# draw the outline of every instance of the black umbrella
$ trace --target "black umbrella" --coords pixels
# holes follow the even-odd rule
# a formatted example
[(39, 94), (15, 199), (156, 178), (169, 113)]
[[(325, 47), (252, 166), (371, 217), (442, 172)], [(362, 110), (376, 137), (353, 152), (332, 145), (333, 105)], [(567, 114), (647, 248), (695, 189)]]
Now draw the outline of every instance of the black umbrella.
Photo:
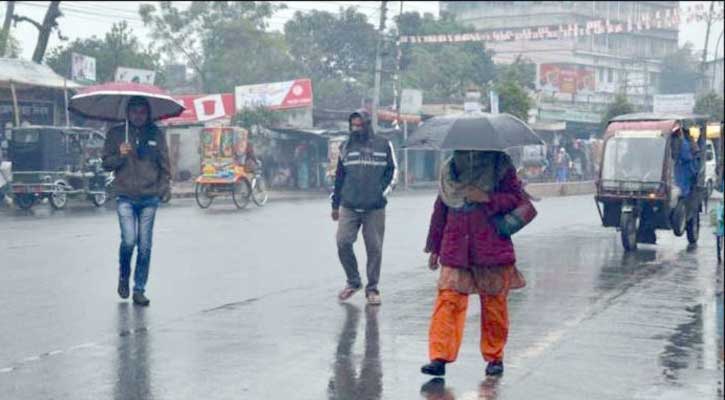
[(406, 148), (434, 150), (477, 150), (504, 151), (512, 148), (529, 145), (540, 145), (545, 144), (526, 123), (509, 114), (492, 114), (476, 112), (435, 117), (425, 121), (420, 125), (406, 143)]

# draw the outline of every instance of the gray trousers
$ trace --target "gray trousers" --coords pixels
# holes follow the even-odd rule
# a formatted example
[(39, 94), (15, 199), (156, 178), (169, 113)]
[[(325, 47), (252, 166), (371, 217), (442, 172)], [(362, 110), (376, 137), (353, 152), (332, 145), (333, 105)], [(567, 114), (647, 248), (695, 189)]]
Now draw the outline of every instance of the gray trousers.
[(361, 225), (367, 254), (367, 281), (366, 292), (377, 291), (381, 268), (383, 243), (385, 227), (385, 208), (382, 209), (360, 212), (342, 207), (340, 213), (337, 235), (338, 254), (347, 278), (347, 284), (352, 287), (358, 288), (362, 286), (357, 260), (353, 250), (353, 245), (356, 241)]

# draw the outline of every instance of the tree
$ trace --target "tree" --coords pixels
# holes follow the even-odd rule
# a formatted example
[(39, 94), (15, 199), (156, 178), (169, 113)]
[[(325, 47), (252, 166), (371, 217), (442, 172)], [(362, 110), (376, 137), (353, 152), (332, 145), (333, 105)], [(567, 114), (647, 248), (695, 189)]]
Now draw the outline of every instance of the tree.
[(171, 2), (163, 1), (157, 6), (146, 4), (140, 6), (139, 12), (146, 26), (150, 28), (158, 50), (173, 59), (183, 57), (195, 71), (204, 91), (209, 92), (225, 91), (236, 85), (247, 83), (256, 83), (288, 77), (293, 75), (288, 69), (293, 65), (283, 41), (280, 36), (266, 34), (267, 20), (284, 5), (274, 5), (270, 2), (247, 1), (243, 2), (227, 1), (206, 2), (202, 1), (194, 1), (185, 9), (180, 9)]
[(496, 91), (499, 96), (499, 104), (500, 112), (510, 114), (515, 116), (523, 121), (528, 121), (528, 113), (531, 106), (531, 100), (526, 91), (515, 78), (515, 74), (511, 74), (508, 78), (496, 84)]
[(232, 124), (253, 131), (259, 126), (272, 127), (281, 121), (281, 117), (279, 113), (263, 106), (259, 106), (254, 108), (246, 108), (237, 112), (232, 119)]
[(39, 33), (35, 49), (32, 57), (32, 61), (39, 64), (42, 62), (45, 55), (50, 37), (53, 31), (56, 31), (60, 40), (64, 41), (68, 39), (62, 35), (59, 29), (57, 19), (63, 15), (60, 9), (60, 1), (51, 1), (44, 18), (42, 24), (28, 17), (22, 16), (16, 14), (12, 16), (12, 18), (16, 25), (19, 22), (27, 22), (35, 26)]
[[(471, 85), (485, 87), (496, 78), (496, 70), (490, 52), (480, 43), (469, 42), (452, 44), (427, 44), (423, 45), (407, 44), (402, 45), (401, 70), (402, 87), (425, 90), (426, 99), (433, 101), (462, 101), (465, 90)], [(469, 32), (473, 29), (456, 22), (452, 15), (444, 13), (438, 20), (431, 14), (405, 13), (396, 19), (397, 27), (401, 35), (423, 35)]]
[(663, 94), (669, 94), (692, 93), (698, 85), (702, 77), (697, 68), (698, 63), (692, 51), (693, 45), (689, 42), (673, 53), (666, 56), (663, 60), (659, 91)]
[(723, 121), (725, 112), (725, 105), (723, 102), (723, 97), (715, 92), (710, 92), (697, 97), (694, 112), (697, 114), (706, 115), (713, 120), (719, 121)]
[(11, 24), (14, 14), (15, 1), (6, 1), (6, 6), (4, 20), (2, 28), (0, 30), (0, 58), (5, 56), (9, 41), (11, 40), (10, 30)]
[(503, 81), (510, 80), (514, 81), (523, 88), (535, 90), (536, 86), (536, 64), (528, 59), (524, 59), (520, 54), (512, 64), (504, 64), (496, 65), (496, 74), (499, 80)]
[(357, 11), (354, 7), (340, 8), (338, 15), (326, 11), (296, 12), (293, 18), (286, 23), (284, 28), (286, 41), (293, 57), (300, 62), (303, 70), (306, 74), (314, 79), (359, 79), (367, 74), (371, 74), (375, 59), (376, 33), (375, 27), (368, 21), (366, 15)]
[(21, 52), (21, 48), (19, 42), (14, 38), (10, 32), (5, 33), (5, 32), (0, 31), (0, 42), (3, 42), (5, 46), (5, 50), (0, 50), (0, 57), (13, 58), (18, 58)]
[(602, 126), (605, 127), (611, 119), (620, 115), (628, 114), (634, 112), (634, 107), (628, 100), (626, 96), (622, 93), (616, 95), (613, 103), (609, 104), (607, 108), (604, 116), (602, 120)]
[[(158, 55), (148, 49), (144, 49), (140, 42), (126, 22), (113, 23), (110, 31), (106, 33), (103, 40), (94, 36), (86, 39), (78, 39), (64, 46), (60, 46), (53, 49), (48, 56), (47, 63), (55, 72), (70, 79), (71, 65), (71, 53), (77, 53), (96, 58), (96, 75), (99, 82), (113, 81), (116, 70), (119, 66), (153, 70), (159, 70)], [(157, 81), (161, 81), (161, 75), (157, 73)]]

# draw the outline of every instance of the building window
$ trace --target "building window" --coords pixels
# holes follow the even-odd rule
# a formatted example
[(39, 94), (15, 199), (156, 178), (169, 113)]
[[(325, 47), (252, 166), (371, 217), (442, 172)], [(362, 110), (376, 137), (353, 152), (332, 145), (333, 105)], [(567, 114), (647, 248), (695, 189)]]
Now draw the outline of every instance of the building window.
[(614, 79), (614, 73), (613, 69), (609, 68), (607, 68), (607, 82), (609, 83), (613, 83)]
[(605, 69), (603, 68), (599, 68), (598, 71), (598, 81), (601, 83), (603, 83), (605, 79)]

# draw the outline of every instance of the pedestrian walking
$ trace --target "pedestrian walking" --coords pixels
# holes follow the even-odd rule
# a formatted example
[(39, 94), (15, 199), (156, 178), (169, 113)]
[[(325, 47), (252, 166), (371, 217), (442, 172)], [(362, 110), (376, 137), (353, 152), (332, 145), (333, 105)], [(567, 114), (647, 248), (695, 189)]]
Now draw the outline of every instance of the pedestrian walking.
[(570, 166), (571, 162), (571, 158), (568, 153), (564, 147), (560, 147), (558, 154), (556, 156), (556, 182), (567, 182), (568, 180)]
[(119, 278), (117, 292), (122, 299), (129, 298), (131, 267), (131, 259), (135, 248), (137, 252), (134, 274), (133, 302), (146, 307), (150, 302), (145, 293), (150, 267), (153, 231), (156, 212), (162, 197), (169, 195), (171, 178), (168, 148), (164, 133), (151, 120), (151, 106), (145, 97), (132, 97), (128, 102), (127, 110), (128, 126), (127, 132), (123, 125), (111, 128), (106, 137), (103, 156), (103, 168), (114, 173), (114, 183), (117, 196), (117, 211), (121, 233), (121, 242), (119, 252)]
[(386, 197), (395, 185), (397, 173), (397, 165), (394, 150), (390, 141), (374, 133), (369, 114), (361, 110), (353, 113), (349, 116), (350, 138), (341, 144), (332, 197), (332, 220), (338, 222), (337, 240), (338, 254), (347, 278), (347, 282), (344, 288), (338, 295), (339, 300), (343, 301), (348, 299), (362, 288), (362, 284), (353, 247), (361, 227), (367, 254), (367, 274), (366, 297), (369, 304), (378, 305), (382, 302), (378, 285), (381, 271), (383, 242), (385, 227), (385, 210), (387, 203)]
[(420, 369), (425, 374), (440, 376), (445, 374), (445, 364), (456, 361), (462, 340), (469, 294), (478, 294), (481, 301), (481, 333), (480, 350), (487, 365), (485, 374), (495, 376), (503, 374), (504, 347), (507, 341), (509, 325), (507, 302), (509, 290), (525, 287), (525, 279), (516, 267), (516, 258), (510, 235), (533, 219), (536, 212), (523, 189), (509, 158), (503, 152), (489, 151), (455, 151), (453, 157), (442, 165), (439, 192), (432, 214), (426, 246), (431, 271), (440, 268), (438, 289), (429, 332), (429, 362)]

